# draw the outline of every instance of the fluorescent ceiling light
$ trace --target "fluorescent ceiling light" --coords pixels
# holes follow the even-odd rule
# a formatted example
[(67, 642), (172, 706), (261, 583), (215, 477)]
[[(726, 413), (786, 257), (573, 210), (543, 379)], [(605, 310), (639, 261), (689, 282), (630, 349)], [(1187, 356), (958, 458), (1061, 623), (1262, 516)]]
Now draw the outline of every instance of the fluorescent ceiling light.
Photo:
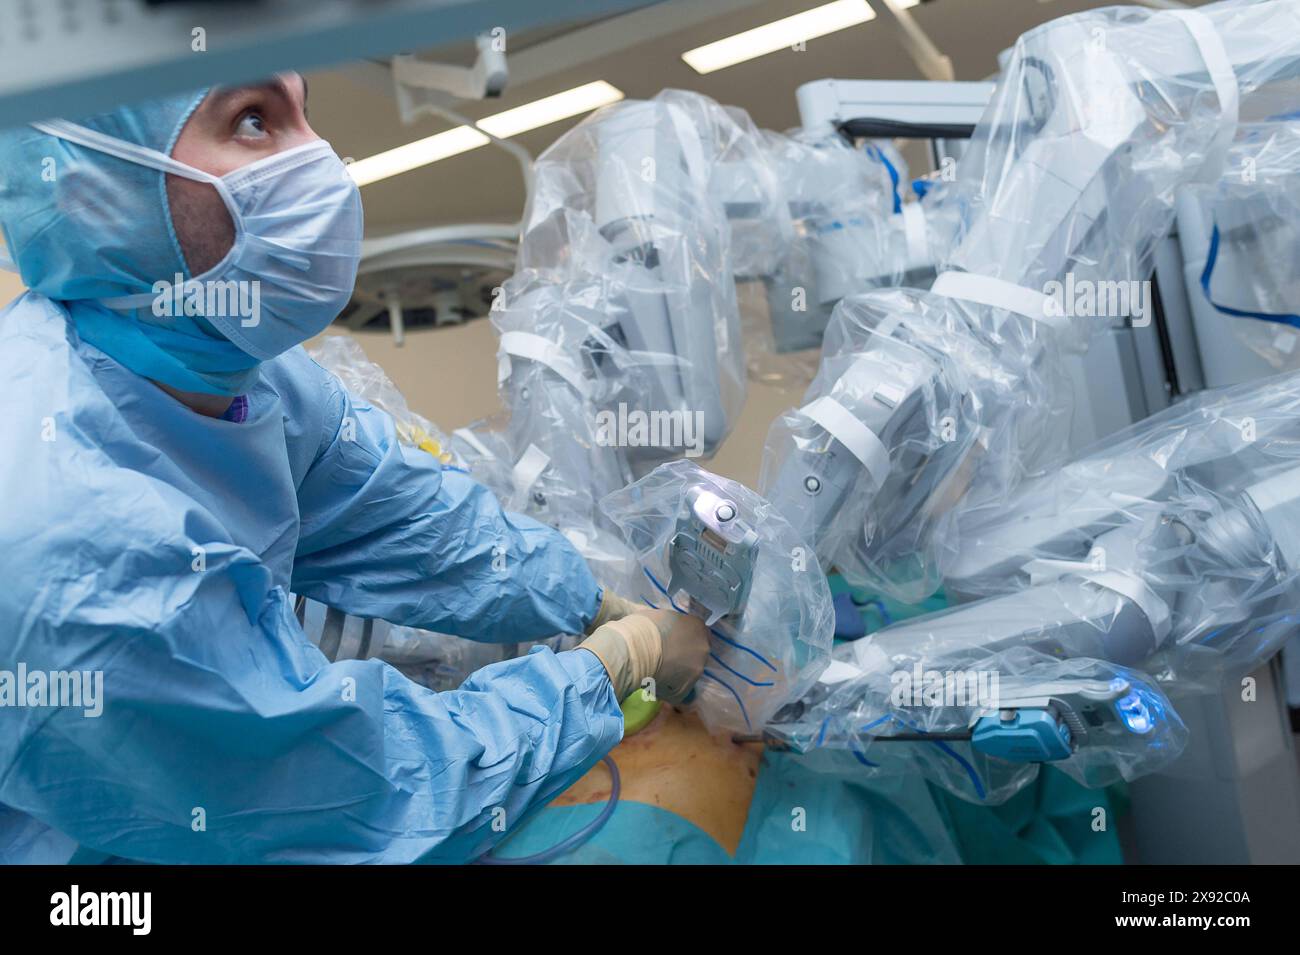
[(460, 126), (447, 131), (355, 161), (346, 168), (359, 187), (483, 146), (491, 141), (487, 136), (467, 126)]
[(682, 54), (682, 59), (699, 73), (706, 74), (780, 50), (790, 48), (799, 43), (873, 20), (877, 14), (864, 0), (835, 0), (835, 1), (693, 49)]
[[(492, 135), (503, 139), (587, 112), (622, 99), (624, 92), (604, 81), (596, 81), (478, 120), (478, 126)], [(483, 132), (468, 126), (460, 126), (348, 164), (348, 171), (359, 187), (486, 145), (491, 141)]]
[(478, 122), (479, 127), (497, 138), (508, 138), (517, 134), (593, 110), (622, 99), (624, 95), (619, 89), (604, 81), (597, 81), (484, 118)]

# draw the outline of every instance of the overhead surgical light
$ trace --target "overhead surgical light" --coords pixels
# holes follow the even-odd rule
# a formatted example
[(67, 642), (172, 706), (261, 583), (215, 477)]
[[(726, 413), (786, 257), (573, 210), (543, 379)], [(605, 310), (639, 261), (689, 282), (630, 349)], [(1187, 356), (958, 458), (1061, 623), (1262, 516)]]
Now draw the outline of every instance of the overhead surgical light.
[[(830, 3), (745, 31), (685, 52), (681, 58), (699, 74), (706, 74), (875, 19), (877, 13), (863, 0), (836, 0)], [(917, 5), (921, 0), (902, 0), (897, 6), (905, 8)]]
[(348, 170), (357, 185), (362, 186), (483, 146), (492, 141), (484, 132), (503, 139), (587, 112), (622, 99), (624, 95), (621, 90), (602, 80), (576, 87), (478, 120), (479, 129), (461, 126), (349, 163)]

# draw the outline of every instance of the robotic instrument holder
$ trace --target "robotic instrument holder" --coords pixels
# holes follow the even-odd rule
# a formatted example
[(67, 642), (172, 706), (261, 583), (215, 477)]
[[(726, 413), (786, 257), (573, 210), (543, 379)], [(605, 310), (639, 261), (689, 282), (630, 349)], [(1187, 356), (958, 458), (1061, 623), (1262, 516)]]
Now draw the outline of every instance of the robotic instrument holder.
[(686, 506), (668, 546), (670, 577), (669, 594), (684, 592), (690, 597), (690, 611), (703, 617), (710, 627), (723, 618), (738, 619), (743, 613), (749, 592), (757, 556), (759, 537), (736, 503), (714, 490), (703, 486), (688, 489)]

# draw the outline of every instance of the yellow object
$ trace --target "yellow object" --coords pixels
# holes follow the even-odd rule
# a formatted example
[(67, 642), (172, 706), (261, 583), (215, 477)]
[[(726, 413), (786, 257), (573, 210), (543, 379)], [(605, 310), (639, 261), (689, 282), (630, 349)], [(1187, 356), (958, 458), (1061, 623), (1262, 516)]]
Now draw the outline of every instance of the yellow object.
[(624, 739), (634, 735), (649, 725), (658, 714), (662, 705), (661, 701), (650, 697), (644, 689), (638, 689), (633, 691), (621, 704), (624, 721)]
[(451, 463), (452, 455), (444, 450), (438, 440), (422, 428), (398, 421), (397, 428), (399, 439), (405, 443), (429, 454), (443, 464)]

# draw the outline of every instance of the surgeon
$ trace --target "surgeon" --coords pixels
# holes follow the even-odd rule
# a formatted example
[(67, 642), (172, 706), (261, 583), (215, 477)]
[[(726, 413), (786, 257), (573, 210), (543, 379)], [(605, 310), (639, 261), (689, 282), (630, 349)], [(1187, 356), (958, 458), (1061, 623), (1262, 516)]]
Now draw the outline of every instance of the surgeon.
[[(556, 531), (504, 510), (483, 486), (398, 442), (390, 417), (354, 399), (299, 346), (337, 316), (353, 289), (362, 233), (361, 199), (341, 160), (308, 126), (303, 79), (289, 73), (262, 84), (204, 91), (70, 122), (55, 119), (0, 133), (0, 224), (10, 256), (30, 290), (0, 313), (0, 825), (0, 860), (15, 862), (121, 857), (152, 862), (390, 862), (475, 860), (524, 816), (569, 786), (622, 738), (621, 699), (650, 679), (663, 699), (684, 699), (708, 653), (704, 625), (685, 614), (645, 613), (599, 588), (579, 554)], [(458, 691), (433, 694), (377, 660), (330, 663), (306, 638), (291, 609), (291, 591), (359, 615), (486, 641), (517, 642), (586, 631), (582, 647), (558, 654), (544, 648), (477, 672)]]

